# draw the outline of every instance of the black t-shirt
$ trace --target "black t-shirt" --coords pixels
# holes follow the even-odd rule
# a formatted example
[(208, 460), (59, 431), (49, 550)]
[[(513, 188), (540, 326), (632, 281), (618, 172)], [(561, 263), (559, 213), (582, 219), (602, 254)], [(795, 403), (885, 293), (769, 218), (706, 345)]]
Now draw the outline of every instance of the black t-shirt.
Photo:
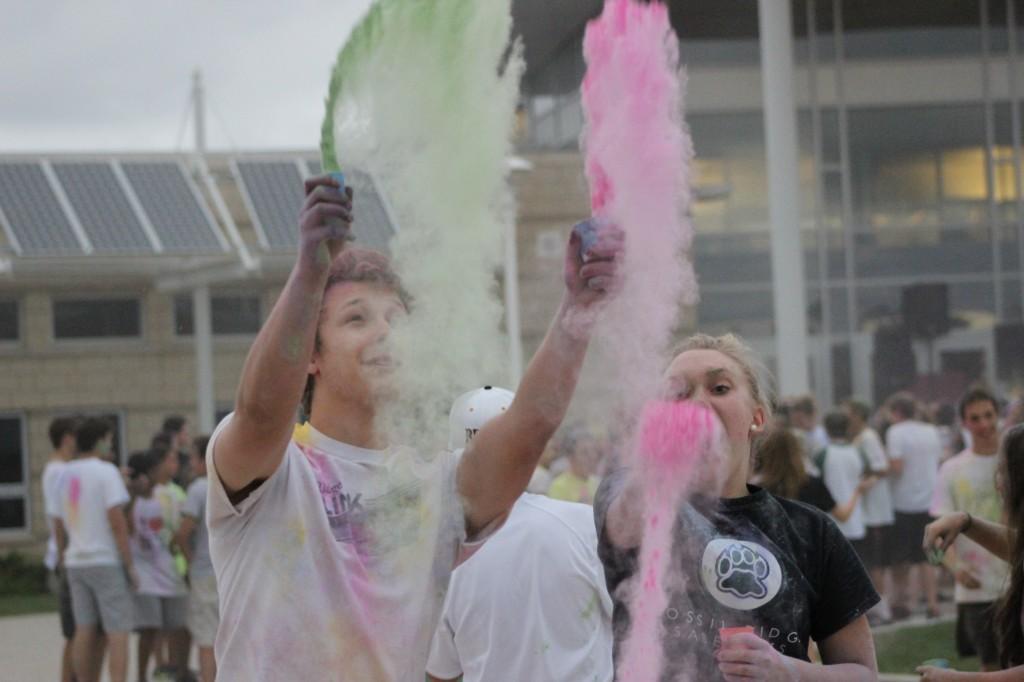
[[(683, 505), (677, 517), (671, 565), (669, 577), (669, 602), (663, 618), (663, 647), (665, 654), (663, 681), (681, 679), (722, 680), (713, 654), (719, 645), (718, 628), (753, 625), (755, 633), (785, 655), (807, 661), (808, 640), (823, 641), (868, 611), (880, 600), (858, 556), (829, 517), (807, 504), (775, 497), (761, 489), (749, 485), (750, 495), (734, 499), (697, 498)], [(638, 549), (623, 550), (610, 545), (604, 526), (608, 507), (621, 491), (628, 470), (621, 469), (605, 478), (596, 495), (594, 509), (599, 538), (599, 552), (614, 605), (615, 655), (629, 628), (627, 594), (638, 568)]]
[(798, 492), (797, 497), (799, 501), (814, 507), (824, 512), (829, 513), (837, 506), (836, 502), (821, 478), (816, 476), (809, 476)]

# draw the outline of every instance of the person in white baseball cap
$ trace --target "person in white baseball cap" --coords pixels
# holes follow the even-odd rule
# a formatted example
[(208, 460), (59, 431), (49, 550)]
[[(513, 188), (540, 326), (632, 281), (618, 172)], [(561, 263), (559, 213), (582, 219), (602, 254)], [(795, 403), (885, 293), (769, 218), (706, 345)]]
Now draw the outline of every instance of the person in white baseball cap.
[[(464, 545), (460, 564), (453, 573), (431, 649), (427, 668), (428, 680), (435, 682), (462, 679), (466, 682), (500, 679), (531, 680), (589, 680), (608, 682), (613, 678), (611, 617), (612, 605), (597, 552), (597, 536), (590, 506), (556, 500), (526, 492), (519, 497), (500, 526), (484, 539)], [(486, 422), (505, 411), (515, 396), (508, 390), (487, 386), (461, 395), (454, 403), (450, 415), (450, 450), (462, 451)]]

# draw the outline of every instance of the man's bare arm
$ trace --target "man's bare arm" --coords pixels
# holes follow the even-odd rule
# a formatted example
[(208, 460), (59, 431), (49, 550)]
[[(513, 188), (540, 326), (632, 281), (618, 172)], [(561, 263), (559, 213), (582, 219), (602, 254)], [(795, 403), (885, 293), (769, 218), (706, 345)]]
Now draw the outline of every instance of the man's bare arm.
[(330, 264), (349, 232), (352, 218), (351, 190), (343, 194), (329, 176), (319, 176), (305, 181), (306, 199), (300, 218), (299, 254), (286, 285), (248, 354), (237, 393), (234, 416), (220, 435), (213, 455), (217, 473), (228, 492), (239, 491), (257, 480), (269, 477), (279, 466), (294, 425), (295, 413), (301, 399), (314, 346), (319, 315)]
[(129, 538), (128, 523), (123, 506), (114, 506), (107, 509), (107, 517), (118, 552), (126, 571), (132, 578), (133, 582), (137, 581), (129, 544)]
[(179, 528), (175, 536), (175, 542), (182, 552), (188, 562), (191, 563), (194, 555), (191, 540), (193, 534), (197, 526), (197, 519), (184, 513)]
[(525, 490), (547, 443), (562, 422), (577, 384), (598, 307), (616, 284), (616, 259), (621, 250), (621, 234), (613, 233), (590, 251), (586, 263), (578, 258), (579, 238), (574, 234), (567, 247), (564, 271), (566, 294), (544, 341), (527, 368), (512, 404), (507, 411), (484, 426), (472, 441), (459, 465), (458, 487), (465, 504), (468, 529), (471, 534), (480, 531), (506, 511)]

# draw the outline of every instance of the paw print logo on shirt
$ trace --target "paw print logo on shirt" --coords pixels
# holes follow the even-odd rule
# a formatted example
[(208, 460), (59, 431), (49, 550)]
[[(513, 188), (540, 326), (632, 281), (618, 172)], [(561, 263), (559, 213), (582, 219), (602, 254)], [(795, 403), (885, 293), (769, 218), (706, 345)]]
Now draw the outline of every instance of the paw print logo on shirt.
[(718, 577), (717, 588), (741, 598), (753, 597), (755, 599), (762, 599), (767, 593), (766, 579), (770, 572), (768, 563), (758, 554), (744, 545), (733, 543), (724, 549), (719, 556), (716, 567)]
[(782, 571), (777, 558), (767, 549), (757, 543), (730, 538), (719, 538), (709, 542), (704, 550), (701, 565), (701, 577), (704, 588), (717, 601), (727, 607), (739, 610), (753, 610), (771, 601), (778, 593), (782, 584)]

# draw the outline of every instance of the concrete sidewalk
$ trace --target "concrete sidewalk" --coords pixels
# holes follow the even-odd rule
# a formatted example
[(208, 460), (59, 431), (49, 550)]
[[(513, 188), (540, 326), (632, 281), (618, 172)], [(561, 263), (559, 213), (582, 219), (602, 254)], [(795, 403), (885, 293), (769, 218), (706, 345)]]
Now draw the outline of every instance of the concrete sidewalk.
[[(60, 678), (60, 660), (63, 643), (58, 615), (53, 613), (0, 618), (0, 682), (57, 682)], [(136, 638), (132, 636), (128, 674), (128, 680), (136, 680)], [(194, 646), (190, 665), (194, 671), (197, 667)], [(105, 666), (101, 682), (110, 682)]]

